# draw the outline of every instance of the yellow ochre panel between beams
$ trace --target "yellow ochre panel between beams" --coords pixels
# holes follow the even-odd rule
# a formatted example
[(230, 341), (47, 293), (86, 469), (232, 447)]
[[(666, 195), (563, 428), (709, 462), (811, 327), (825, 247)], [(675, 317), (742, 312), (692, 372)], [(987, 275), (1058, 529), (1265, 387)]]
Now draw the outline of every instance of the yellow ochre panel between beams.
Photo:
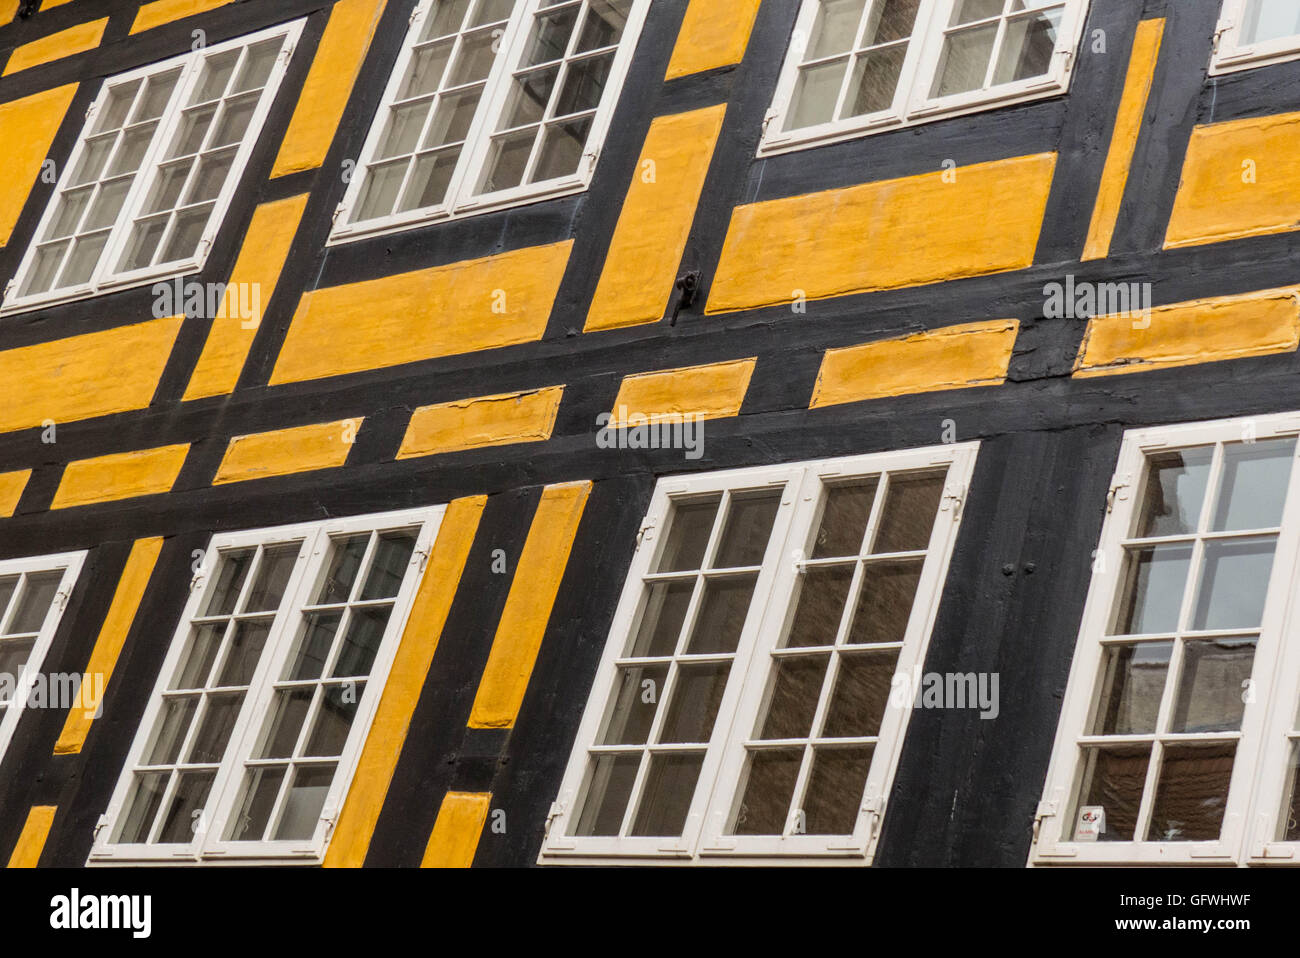
[(894, 396), (1004, 383), (1019, 328), (1019, 320), (1009, 319), (961, 325), (827, 351), (823, 359), (810, 405), (814, 408)]
[(32, 806), (8, 863), (7, 868), (36, 868), (51, 829), (58, 806)]
[[(183, 397), (185, 401), (233, 392), (266, 309), (276, 288), (308, 198), (307, 193), (260, 205), (255, 211), (228, 283), (228, 289), (219, 316), (212, 319), (205, 346)], [(255, 306), (256, 316), (245, 316), (239, 306)]]
[(63, 729), (54, 749), (54, 754), (73, 754), (81, 751), (112, 675), (153, 572), (164, 541), (161, 537), (135, 540), (132, 547), (88, 663), (82, 686), (92, 691), (82, 694), (82, 700), (70, 709)]
[(711, 290), (707, 313), (717, 313), (939, 282), (1024, 268), (1033, 263), (1057, 156), (1043, 153), (752, 204), (735, 209)]
[(564, 386), (555, 386), (537, 390), (481, 397), (422, 407), (413, 413), (397, 456), (398, 460), (486, 447), (548, 440), (552, 434)]
[(471, 867), (490, 808), (491, 793), (448, 792), (444, 797), (421, 864), (422, 868), (467, 868)]
[(270, 380), (272, 385), (315, 379), (540, 340), (544, 332), (572, 248), (572, 240), (473, 260), (308, 292), (301, 299)]
[(0, 25), (8, 24), (13, 21), (20, 6), (21, 0), (0, 0)]
[(1212, 298), (1162, 306), (1152, 309), (1149, 317), (1131, 313), (1101, 316), (1090, 319), (1076, 362), (1074, 376), (1083, 377), (1130, 373), (1296, 351), (1300, 341), (1300, 287), (1287, 287), (1240, 295)]
[(725, 104), (685, 113), (655, 118), (651, 126), (631, 181), (585, 325), (585, 331), (617, 328), (660, 321), (667, 309), (726, 110)]
[(631, 375), (623, 380), (611, 411), (611, 428), (618, 428), (632, 417), (646, 417), (646, 422), (653, 423), (680, 416), (692, 416), (703, 419), (729, 418), (739, 414), (756, 364), (755, 357), (727, 362)]
[(353, 418), (332, 422), (316, 424), (236, 437), (231, 440), (213, 482), (218, 485), (339, 467), (345, 464), (363, 419)]
[(233, 0), (155, 0), (144, 4), (139, 9), (130, 29), (130, 33), (134, 34), (181, 19), (211, 10), (229, 3)]
[(325, 159), (385, 6), (385, 0), (340, 0), (333, 7), (271, 174), (274, 178), (319, 167)]
[(18, 72), (81, 53), (95, 48), (99, 45), (109, 18), (103, 18), (72, 27), (16, 48), (13, 52), (0, 76), (8, 76)]
[(1165, 21), (1161, 19), (1142, 20), (1137, 28), (1127, 73), (1082, 259), (1087, 261), (1106, 257), (1109, 252), (1144, 115), (1161, 46)]
[(0, 105), (0, 142), (5, 143), (5, 176), (0, 191), (0, 246), (7, 244), (33, 186), (41, 173), (53, 140), (77, 91), (77, 84), (70, 84), (37, 93)]
[(190, 447), (187, 443), (105, 456), (71, 462), (67, 465), (51, 506), (52, 510), (165, 493), (171, 490), (183, 466)]
[(525, 541), (474, 702), (468, 724), (472, 728), (512, 728), (524, 698), (592, 484), (590, 480), (549, 486), (544, 490)]
[(324, 867), (361, 867), (364, 861), (418, 701), (425, 684), (488, 497), (476, 496), (451, 501), (444, 515), (376, 713), (324, 862)]
[(691, 0), (687, 10), (666, 74), (666, 81), (696, 73), (739, 63), (743, 59), (761, 0)]
[(21, 499), (23, 493), (32, 474), (31, 469), (0, 474), (0, 518), (7, 518), (13, 515)]

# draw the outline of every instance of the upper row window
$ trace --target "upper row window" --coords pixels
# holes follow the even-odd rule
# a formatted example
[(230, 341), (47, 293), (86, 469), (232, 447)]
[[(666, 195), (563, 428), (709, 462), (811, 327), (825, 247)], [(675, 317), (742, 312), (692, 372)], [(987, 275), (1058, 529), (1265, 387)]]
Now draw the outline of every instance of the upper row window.
[(1293, 0), (1225, 0), (1216, 35), (1215, 55), (1211, 72), (1220, 73), (1294, 59), (1300, 56), (1300, 5)]

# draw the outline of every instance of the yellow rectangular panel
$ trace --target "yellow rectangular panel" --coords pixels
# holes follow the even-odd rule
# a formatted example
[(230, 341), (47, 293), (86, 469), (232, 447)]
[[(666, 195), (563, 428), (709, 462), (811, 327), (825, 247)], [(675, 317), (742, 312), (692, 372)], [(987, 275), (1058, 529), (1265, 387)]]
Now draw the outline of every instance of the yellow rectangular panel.
[(182, 444), (104, 456), (71, 462), (67, 465), (51, 506), (52, 510), (165, 493), (171, 490), (188, 455), (189, 445)]
[(396, 459), (405, 459), (493, 446), (546, 440), (550, 438), (564, 389), (563, 385), (544, 389), (488, 396), (423, 407), (414, 412)]

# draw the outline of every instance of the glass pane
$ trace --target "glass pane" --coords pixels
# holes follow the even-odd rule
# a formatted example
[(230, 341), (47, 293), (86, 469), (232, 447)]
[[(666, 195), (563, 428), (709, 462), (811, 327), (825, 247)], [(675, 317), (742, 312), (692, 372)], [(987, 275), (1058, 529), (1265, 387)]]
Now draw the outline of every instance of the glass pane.
[(133, 180), (130, 176), (104, 184), (97, 196), (84, 225), (84, 230), (93, 230), (111, 227), (116, 221)]
[[(429, 127), (421, 144), (425, 149), (446, 144), (463, 141), (467, 134), (480, 100), (482, 92), (481, 87), (466, 92), (447, 95), (440, 100)], [(459, 153), (448, 154), (454, 159)]]
[(928, 548), (932, 530), (943, 493), (946, 475), (941, 473), (921, 476), (891, 477), (880, 525), (872, 549), (873, 554), (878, 554), (924, 550)]
[(731, 501), (717, 554), (712, 564), (713, 568), (721, 569), (760, 566), (766, 552), (774, 521), (781, 499), (781, 492), (756, 495), (735, 496)]
[(1202, 579), (1196, 611), (1194, 628), (1201, 630), (1251, 629), (1261, 625), (1276, 545), (1276, 539), (1270, 538), (1241, 541), (1214, 541), (1206, 543)]
[(797, 603), (784, 646), (791, 647), (829, 646), (835, 643), (845, 604), (856, 566), (844, 565), (810, 567), (800, 574), (797, 585)]
[(510, 134), (494, 139), (491, 147), (487, 170), (479, 190), (480, 194), (516, 187), (522, 182), (536, 137), (536, 129), (529, 129), (519, 133)]
[(1232, 445), (1225, 448), (1224, 473), (1213, 525), (1214, 531), (1234, 531), (1275, 528), (1281, 525), (1296, 445), (1294, 438), (1253, 444)]
[(17, 587), (19, 576), (9, 576), (5, 577), (0, 577), (0, 621), (3, 621), (4, 616), (10, 601)]
[(640, 753), (628, 755), (601, 755), (592, 760), (586, 795), (580, 815), (576, 817), (571, 833), (576, 836), (611, 836), (619, 833), (629, 798), (640, 764)]
[(1153, 805), (1151, 822), (1147, 837), (1148, 841), (1211, 841), (1219, 839), (1235, 755), (1236, 743), (1228, 742), (1205, 746), (1181, 745), (1165, 747), (1163, 760)]
[(269, 547), (264, 550), (257, 576), (252, 586), (244, 611), (249, 612), (275, 611), (279, 608), (288, 581), (298, 557), (300, 546), (299, 542), (284, 545)]
[(107, 172), (109, 176), (135, 172), (139, 170), (157, 127), (157, 121), (152, 121), (139, 127), (135, 127), (125, 132)]
[(454, 40), (446, 40), (424, 47), (414, 53), (407, 71), (406, 78), (398, 94), (399, 101), (426, 95), (439, 89), (453, 50)]
[(342, 613), (337, 611), (304, 613), (302, 626), (295, 652), (283, 677), (287, 680), (302, 680), (318, 678), (322, 674), (332, 648), (335, 636), (341, 621)]
[(857, 57), (843, 114), (845, 116), (862, 116), (887, 110), (892, 108), (907, 49), (906, 45), (899, 45), (867, 52)]
[(0, 640), (0, 676), (10, 681), (0, 681), (0, 703), (8, 704), (12, 692), (16, 691), (35, 644), (35, 638), (9, 639)]
[(805, 128), (828, 122), (834, 118), (839, 95), (849, 63), (847, 57), (826, 63), (801, 69), (797, 80), (785, 126), (786, 131)]
[(529, 39), (522, 65), (535, 65), (559, 59), (564, 56), (579, 10), (580, 6), (575, 4), (559, 10), (541, 13), (535, 19)]
[(820, 5), (804, 58), (806, 62), (847, 52), (854, 47), (861, 23), (865, 0), (821, 0)]
[(709, 664), (679, 666), (666, 718), (658, 740), (662, 743), (706, 743), (710, 740), (729, 675), (730, 663), (713, 663)]
[(258, 767), (247, 769), (239, 803), (228, 825), (224, 840), (231, 841), (259, 841), (263, 837), (286, 771), (285, 767)]
[(212, 211), (212, 206), (209, 205), (178, 214), (159, 262), (170, 262), (191, 257), (196, 253)]
[(508, 19), (514, 7), (515, 0), (478, 0), (473, 17), (470, 22), (470, 26), (478, 26), (503, 21)]
[(784, 832), (797, 779), (803, 756), (803, 748), (761, 749), (750, 752), (746, 776), (741, 787), (741, 799), (735, 811), (729, 833), (740, 835), (778, 835)]
[(219, 195), (235, 158), (234, 150), (203, 157), (198, 163), (198, 171), (191, 183), (185, 201), (186, 205), (214, 199)]
[(910, 37), (921, 0), (883, 0), (876, 4), (866, 32), (866, 43), (871, 44), (880, 44)]
[(564, 116), (595, 110), (600, 104), (614, 60), (614, 53), (605, 54), (570, 62), (557, 101), (553, 116)]
[(632, 0), (591, 0), (576, 50), (582, 52), (615, 45), (619, 42), (631, 11)]
[(851, 835), (856, 827), (864, 790), (874, 751), (873, 745), (853, 748), (817, 748), (803, 805), (803, 829), (808, 835)]
[(712, 530), (720, 502), (720, 496), (715, 495), (706, 499), (679, 502), (674, 505), (665, 544), (660, 554), (655, 572), (667, 572), (697, 570), (703, 567), (704, 555)]
[(404, 159), (397, 162), (368, 167), (365, 181), (354, 219), (356, 223), (392, 213), (410, 162)]
[(703, 754), (661, 754), (651, 756), (650, 765), (631, 834), (641, 836), (678, 836), (682, 833), (703, 761)]
[(76, 233), (95, 187), (89, 186), (64, 193), (58, 202), (58, 211), (45, 234), (46, 238), (61, 237)]
[(853, 645), (903, 641), (911, 616), (913, 601), (923, 566), (923, 559), (905, 560), (867, 563), (864, 567), (864, 579), (847, 642)]
[(812, 559), (855, 556), (862, 553), (864, 534), (879, 483), (876, 477), (862, 481), (827, 487), (822, 517), (812, 551)]
[(364, 692), (365, 683), (346, 683), (325, 688), (321, 704), (305, 749), (304, 754), (311, 756), (340, 756), (348, 739), (360, 699)]
[(1159, 634), (1177, 630), (1185, 585), (1190, 565), (1191, 547), (1179, 545), (1165, 545), (1149, 548), (1130, 550), (1127, 557), (1124, 587), (1114, 634)]
[(141, 81), (137, 79), (111, 87), (103, 104), (93, 132), (98, 133), (118, 129), (125, 124), (131, 106), (135, 100)]
[(278, 37), (260, 43), (250, 48), (231, 91), (237, 93), (260, 89), (266, 84), (283, 44), (283, 39)]
[(89, 280), (100, 258), (108, 238), (107, 232), (93, 236), (80, 238), (74, 244), (72, 254), (68, 259), (58, 281), (58, 287), (78, 286)]
[(131, 796), (122, 823), (114, 837), (114, 842), (128, 844), (143, 844), (147, 841), (170, 777), (170, 772), (136, 774)]
[(16, 610), (7, 628), (9, 634), (26, 634), (39, 632), (50, 610), (64, 575), (63, 569), (57, 571), (28, 574), (25, 579)]
[(203, 615), (208, 616), (228, 615), (233, 612), (250, 567), (254, 553), (253, 549), (223, 552), (220, 565), (213, 583)]
[(664, 691), (668, 672), (668, 665), (629, 667), (620, 669), (620, 677), (600, 743), (604, 745), (643, 744), (647, 742), (659, 701)]
[(656, 582), (648, 585), (639, 628), (628, 655), (634, 658), (671, 656), (675, 651), (695, 583), (693, 579), (685, 582)]
[(998, 32), (998, 23), (958, 31), (945, 38), (939, 69), (931, 93), (931, 97), (941, 97), (983, 88), (986, 73)]
[(444, 36), (458, 32), (463, 24), (471, 0), (434, 0), (433, 7), (423, 38), (427, 39)]
[(898, 657), (896, 649), (841, 655), (829, 709), (821, 735), (826, 738), (870, 737), (879, 735), (881, 725), (889, 700)]
[(1248, 0), (1242, 25), (1242, 36), (1240, 42), (1244, 45), (1264, 42), (1293, 36), (1300, 32), (1300, 9), (1295, 5), (1294, 0)]
[(949, 25), (955, 25), (1000, 15), (1003, 10), (1004, 0), (957, 0), (954, 6)]
[(21, 291), (24, 296), (49, 290), (53, 285), (55, 278), (70, 244), (66, 239), (65, 240), (39, 248), (33, 260), (29, 275)]
[(208, 696), (204, 716), (187, 759), (188, 764), (219, 764), (222, 760), (244, 699), (244, 692)]
[(232, 50), (208, 57), (205, 63), (200, 81), (195, 90), (190, 102), (194, 104), (205, 102), (222, 96), (225, 92), (239, 58), (241, 50)]
[(1185, 644), (1182, 671), (1171, 730), (1180, 733), (1198, 733), (1240, 730), (1257, 641), (1252, 638), (1191, 642)]
[(703, 598), (686, 651), (690, 654), (732, 653), (737, 649), (750, 606), (757, 573), (710, 579), (705, 583)]
[(275, 840), (306, 840), (311, 838), (316, 830), (330, 785), (333, 781), (335, 765), (320, 767), (300, 767), (295, 770), (274, 836)]
[(1050, 10), (1008, 20), (993, 79), (994, 84), (1008, 83), (1047, 75), (1056, 46), (1059, 26), (1063, 8), (1058, 7)]
[(263, 758), (291, 758), (294, 754), (304, 720), (314, 696), (314, 687), (297, 687), (295, 688), (278, 690), (275, 695), (263, 744), (258, 757)]
[(408, 154), (414, 151), (418, 145), (423, 128), (429, 114), (429, 105), (426, 101), (413, 104), (395, 107), (390, 112), (387, 127), (375, 155), (378, 160)]
[(1278, 841), (1300, 841), (1300, 742), (1292, 741), (1285, 782), (1283, 806), (1276, 835)]
[(383, 638), (391, 612), (391, 606), (353, 609), (338, 659), (331, 674), (335, 677), (363, 677), (369, 674)]
[(483, 30), (464, 37), (451, 67), (447, 80), (448, 86), (458, 86), (483, 81), (488, 77), (500, 45), (496, 30)]
[(143, 212), (152, 213), (173, 209), (179, 202), (181, 191), (187, 182), (194, 160), (182, 160), (160, 170), (151, 189)]
[(572, 174), (577, 171), (593, 120), (589, 117), (550, 124), (544, 130), (535, 170), (530, 178), (530, 182), (540, 182)]
[(208, 130), (217, 110), (215, 105), (194, 109), (185, 112), (167, 154), (169, 159), (192, 155), (200, 151), (206, 138)]
[(235, 100), (227, 101), (223, 106), (220, 120), (217, 124), (213, 137), (208, 145), (209, 149), (240, 143), (248, 129), (259, 100), (258, 94), (250, 94)]
[(164, 817), (157, 841), (161, 843), (187, 844), (193, 841), (196, 833), (205, 825), (202, 819), (204, 809), (215, 775), (213, 771), (183, 772), (177, 776), (177, 784)]
[(149, 79), (145, 95), (140, 98), (131, 122), (139, 122), (158, 118), (162, 115), (173, 92), (181, 71), (177, 69)]
[(1212, 446), (1151, 455), (1148, 460), (1142, 505), (1134, 535), (1141, 538), (1181, 535), (1195, 532), (1198, 528), (1214, 451)]
[(365, 585), (360, 598), (367, 601), (395, 597), (398, 593), (406, 574), (416, 543), (416, 535), (414, 531), (402, 530), (383, 533), (379, 537)]
[(764, 720), (759, 738), (767, 740), (808, 738), (811, 732), (813, 719), (820, 697), (829, 656), (825, 654), (793, 657), (782, 657), (774, 663), (771, 691)]
[(320, 605), (342, 603), (348, 601), (370, 538), (368, 532), (357, 535), (332, 539), (330, 564), (327, 574), (318, 591), (314, 604)]
[(445, 201), (448, 188), (460, 155), (459, 148), (420, 157), (416, 162), (404, 197), (397, 210), (403, 212), (442, 205)]
[(249, 685), (261, 656), (272, 623), (267, 620), (236, 621), (230, 645), (218, 682), (219, 687), (236, 687)]
[(1155, 732), (1173, 646), (1173, 642), (1157, 642), (1109, 648), (1106, 653), (1106, 664), (1098, 707), (1093, 724), (1093, 735), (1114, 735), (1147, 734)]
[(1080, 793), (1074, 815), (1077, 820), (1079, 809), (1085, 806), (1099, 806), (1104, 810), (1105, 818), (1104, 828), (1098, 836), (1098, 841), (1132, 841), (1146, 778), (1150, 755), (1150, 745), (1130, 745), (1104, 748), (1083, 748), (1084, 771)]
[(226, 623), (193, 626), (189, 647), (184, 656), (183, 663), (171, 685), (172, 689), (189, 689), (205, 687), (226, 630)]
[(157, 720), (153, 742), (144, 759), (145, 765), (170, 765), (176, 762), (200, 700), (198, 695), (184, 698), (172, 698), (164, 701)]
[(104, 165), (117, 139), (116, 135), (109, 135), (88, 140), (72, 177), (71, 185), (77, 186), (93, 182), (99, 178)]

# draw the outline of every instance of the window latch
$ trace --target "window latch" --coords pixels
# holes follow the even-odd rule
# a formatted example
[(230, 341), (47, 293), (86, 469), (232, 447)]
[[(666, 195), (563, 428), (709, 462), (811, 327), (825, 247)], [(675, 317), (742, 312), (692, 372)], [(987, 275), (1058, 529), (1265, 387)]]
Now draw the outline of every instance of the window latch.
[(1117, 477), (1112, 483), (1107, 496), (1107, 514), (1112, 513), (1117, 502), (1128, 500), (1128, 492), (1131, 487), (1131, 475), (1127, 474)]
[(332, 215), (331, 220), (332, 224), (336, 223), (343, 212), (346, 204), (342, 202), (337, 206)]
[(100, 815), (93, 830), (93, 841), (98, 842), (102, 831), (109, 825), (110, 822), (108, 814)]
[(191, 580), (190, 587), (190, 592), (193, 593), (200, 587), (205, 577), (204, 571), (200, 570), (194, 574)]
[(957, 482), (951, 482), (946, 485), (940, 507), (940, 511), (950, 511), (955, 518), (959, 516), (965, 499), (966, 491), (965, 485)]
[(1056, 801), (1041, 801), (1037, 807), (1033, 824), (1032, 833), (1032, 841), (1036, 844), (1039, 838), (1041, 824), (1045, 818), (1056, 816), (1058, 806)]
[(866, 839), (869, 843), (875, 836), (879, 828), (883, 810), (883, 801), (879, 795), (869, 797), (862, 803), (861, 810), (868, 815)]
[(61, 610), (65, 608), (70, 591), (68, 587), (64, 587), (57, 592), (55, 598), (56, 607)]
[(584, 154), (588, 161), (588, 172), (594, 171), (599, 157), (599, 149), (593, 149)]
[(638, 551), (644, 542), (653, 539), (653, 531), (656, 525), (656, 519), (648, 516), (643, 522), (638, 531), (636, 539), (636, 544)]
[(778, 109), (771, 109), (764, 117), (762, 124), (762, 133), (765, 137), (772, 121), (778, 117), (779, 113)]
[(544, 835), (549, 838), (553, 823), (564, 811), (564, 802), (557, 801), (552, 803), (548, 812), (544, 829)]
[(426, 546), (425, 548), (416, 550), (413, 556), (413, 562), (418, 559), (418, 567), (417, 572), (424, 572), (430, 555), (430, 549)]
[(1234, 25), (1231, 21), (1223, 20), (1218, 25), (1213, 36), (1212, 52), (1215, 54), (1219, 53), (1222, 38), (1225, 34), (1233, 29)]

